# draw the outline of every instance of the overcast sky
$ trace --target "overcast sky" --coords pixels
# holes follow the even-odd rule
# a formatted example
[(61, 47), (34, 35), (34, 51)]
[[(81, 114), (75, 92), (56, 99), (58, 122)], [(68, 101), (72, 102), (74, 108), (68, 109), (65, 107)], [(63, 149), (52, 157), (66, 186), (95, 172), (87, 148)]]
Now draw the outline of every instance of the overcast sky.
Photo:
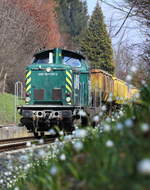
[[(128, 43), (131, 44), (137, 43), (138, 41), (142, 39), (142, 36), (137, 26), (137, 23), (133, 22), (135, 21), (131, 19), (128, 19), (122, 30), (123, 31), (119, 33), (119, 35), (118, 35), (112, 39), (113, 43), (113, 45), (117, 44), (122, 35), (123, 32), (126, 26), (126, 29), (127, 27), (125, 34), (124, 39), (128, 40)], [(109, 6), (104, 3), (100, 3), (102, 8), (105, 19), (105, 22), (109, 27), (111, 18), (112, 18), (113, 22), (114, 27), (115, 25), (114, 34), (115, 34), (120, 27), (125, 18), (127, 14), (117, 10)], [(87, 0), (88, 7), (88, 11), (91, 16), (93, 10), (96, 5), (97, 0)], [(119, 4), (120, 8), (123, 8), (124, 6), (124, 0), (107, 0), (105, 1), (113, 5)]]

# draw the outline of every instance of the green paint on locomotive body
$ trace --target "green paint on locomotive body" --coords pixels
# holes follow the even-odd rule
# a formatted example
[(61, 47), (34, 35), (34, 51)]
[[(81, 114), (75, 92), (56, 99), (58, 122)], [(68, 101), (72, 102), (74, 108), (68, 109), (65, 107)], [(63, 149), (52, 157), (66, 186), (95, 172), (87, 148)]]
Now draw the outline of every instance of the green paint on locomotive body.
[[(36, 104), (45, 105), (43, 104), (52, 105), (60, 105), (83, 106), (89, 106), (89, 68), (84, 57), (77, 53), (65, 50), (59, 49), (58, 48), (51, 50), (46, 50), (34, 55), (34, 59), (32, 65), (26, 66), (26, 95), (27, 93), (26, 99), (27, 99), (26, 103), (32, 105)], [(50, 52), (52, 57), (50, 64)], [(77, 65), (71, 65), (75, 63)]]

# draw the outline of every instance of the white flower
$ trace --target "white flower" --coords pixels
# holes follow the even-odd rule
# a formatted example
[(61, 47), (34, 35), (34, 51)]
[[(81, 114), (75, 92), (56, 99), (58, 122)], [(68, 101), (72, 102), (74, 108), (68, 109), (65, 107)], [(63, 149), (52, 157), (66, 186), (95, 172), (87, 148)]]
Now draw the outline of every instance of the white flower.
[(4, 175), (9, 176), (9, 172), (5, 172)]
[(104, 104), (101, 108), (102, 111), (106, 111), (106, 109), (107, 109), (105, 105)]
[(44, 150), (42, 149), (38, 151), (38, 155), (41, 157), (44, 157), (46, 154)]
[(118, 130), (122, 130), (123, 128), (123, 124), (121, 123), (117, 123), (116, 128)]
[(56, 137), (55, 142), (59, 142), (59, 139), (57, 138)]
[(65, 137), (64, 135), (64, 140), (68, 141), (69, 139), (69, 142), (72, 138), (72, 135), (66, 135)]
[(140, 82), (144, 85), (146, 85), (146, 81), (144, 80), (143, 80)]
[(103, 112), (101, 111), (99, 114), (99, 116), (103, 116)]
[(150, 128), (148, 124), (146, 123), (141, 124), (141, 127), (140, 127), (143, 132), (148, 132)]
[(76, 151), (79, 151), (83, 149), (83, 143), (79, 141), (75, 142), (73, 146)]
[(61, 154), (60, 156), (60, 160), (64, 161), (65, 159), (66, 161), (66, 157), (65, 154)]
[(136, 72), (137, 71), (137, 67), (133, 66), (132, 66), (130, 70), (132, 71), (130, 72)]
[(28, 156), (26, 155), (21, 155), (20, 158), (20, 160), (24, 162), (24, 161), (28, 161)]
[(123, 114), (123, 111), (121, 111), (119, 112), (120, 116), (123, 116), (124, 112)]
[(48, 132), (51, 134), (49, 135), (55, 135), (56, 133), (54, 129), (50, 129)]
[(140, 161), (137, 168), (138, 168), (138, 171), (143, 174), (147, 174), (150, 175), (150, 159), (144, 159)]
[(64, 134), (63, 130), (62, 132), (61, 130), (59, 133), (60, 136), (63, 136)]
[(113, 141), (109, 140), (104, 144), (108, 147), (113, 147), (114, 145)]
[(128, 119), (125, 121), (125, 125), (128, 127), (132, 127), (133, 123), (134, 122), (130, 119)]
[(97, 115), (93, 117), (93, 121), (96, 122), (100, 121), (99, 120), (99, 115), (98, 117)]
[(130, 82), (132, 80), (132, 76), (131, 75), (127, 75), (126, 77), (126, 81)]
[(26, 141), (26, 146), (29, 147), (31, 146), (31, 142), (29, 140), (27, 143)]
[(56, 166), (52, 166), (50, 170), (50, 174), (54, 176), (57, 174), (58, 170)]
[(75, 130), (74, 136), (78, 138), (83, 138), (87, 136), (87, 131), (83, 129), (79, 129)]
[(108, 118), (107, 116), (106, 121), (110, 123), (111, 122), (111, 118), (109, 116)]
[(109, 97), (108, 100), (108, 102), (112, 102), (112, 97)]
[(28, 170), (31, 166), (32, 165), (28, 163), (28, 164), (24, 166), (24, 170)]
[(43, 138), (42, 140), (41, 138), (39, 141), (39, 144), (43, 144), (44, 142)]
[(81, 109), (78, 113), (79, 115), (84, 117), (85, 115), (86, 117), (86, 112), (82, 110)]
[(7, 159), (11, 160), (9, 159), (11, 159), (11, 155), (9, 153), (7, 156)]
[(111, 131), (111, 126), (107, 124), (104, 124), (103, 129), (103, 131), (107, 132)]

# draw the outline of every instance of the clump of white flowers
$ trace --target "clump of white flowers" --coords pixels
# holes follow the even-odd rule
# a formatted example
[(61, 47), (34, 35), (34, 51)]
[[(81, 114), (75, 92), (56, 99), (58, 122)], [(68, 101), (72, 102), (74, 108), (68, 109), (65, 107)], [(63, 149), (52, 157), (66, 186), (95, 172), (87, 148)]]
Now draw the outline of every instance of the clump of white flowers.
[(146, 159), (141, 160), (138, 164), (137, 168), (138, 170), (141, 174), (145, 174), (150, 175), (150, 159), (146, 158)]
[(74, 136), (77, 138), (85, 138), (87, 135), (87, 131), (83, 129), (78, 129), (74, 131)]

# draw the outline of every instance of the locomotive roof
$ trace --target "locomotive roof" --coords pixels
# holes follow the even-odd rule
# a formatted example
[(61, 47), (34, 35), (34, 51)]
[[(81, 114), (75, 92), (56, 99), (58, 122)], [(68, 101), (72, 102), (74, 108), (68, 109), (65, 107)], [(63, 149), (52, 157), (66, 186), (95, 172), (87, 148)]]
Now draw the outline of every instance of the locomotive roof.
[[(62, 50), (62, 54), (66, 54), (71, 56), (76, 57), (80, 59), (85, 59), (85, 57), (79, 53), (74, 51), (63, 49), (59, 49)], [(49, 50), (46, 49), (42, 50), (39, 52), (35, 54), (34, 53), (34, 57), (37, 57), (45, 54), (49, 54), (49, 52), (53, 52), (58, 48), (53, 48), (55, 49), (47, 49)]]

